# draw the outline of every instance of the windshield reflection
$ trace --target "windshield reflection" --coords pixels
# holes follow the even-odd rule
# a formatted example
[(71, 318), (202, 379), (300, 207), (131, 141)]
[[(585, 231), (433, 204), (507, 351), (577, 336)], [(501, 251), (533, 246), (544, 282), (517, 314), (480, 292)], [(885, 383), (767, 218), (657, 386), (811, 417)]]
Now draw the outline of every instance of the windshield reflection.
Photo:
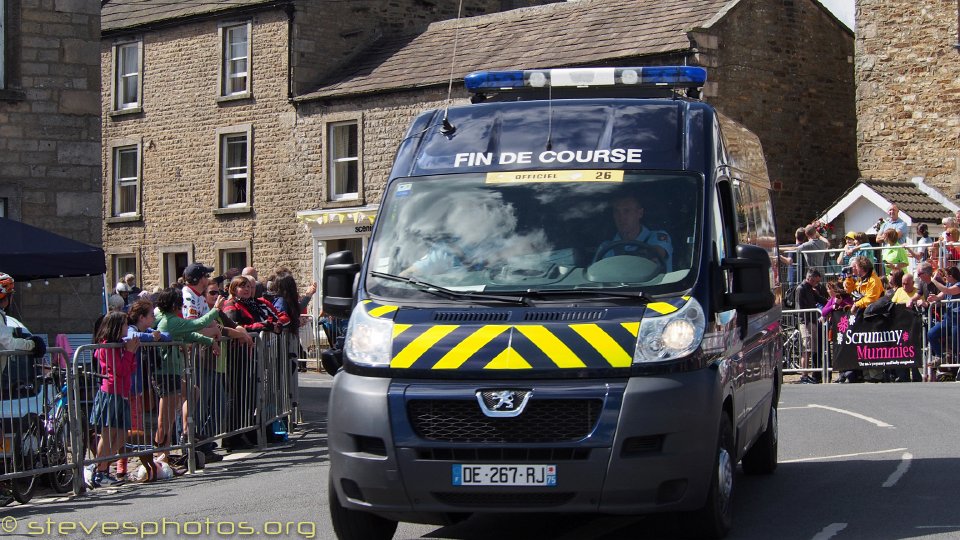
[(692, 284), (700, 217), (702, 181), (698, 176), (624, 171), (554, 171), (530, 174), (520, 181), (501, 182), (495, 175), (478, 173), (405, 179), (392, 183), (380, 212), (378, 229), (373, 242), (369, 270), (382, 275), (367, 275), (368, 293), (389, 298), (436, 298), (425, 284), (447, 289), (491, 294), (534, 291), (587, 291), (641, 290), (652, 295), (682, 290)]

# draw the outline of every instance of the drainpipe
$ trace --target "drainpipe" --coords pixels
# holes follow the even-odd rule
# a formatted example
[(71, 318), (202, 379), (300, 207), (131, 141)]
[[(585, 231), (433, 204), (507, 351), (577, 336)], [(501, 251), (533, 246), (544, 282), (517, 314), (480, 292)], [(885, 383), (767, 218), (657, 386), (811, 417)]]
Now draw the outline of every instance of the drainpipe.
[(295, 7), (292, 2), (286, 5), (285, 11), (288, 17), (288, 64), (287, 71), (288, 93), (288, 101), (291, 102), (294, 96), (293, 72), (294, 50), (294, 21)]

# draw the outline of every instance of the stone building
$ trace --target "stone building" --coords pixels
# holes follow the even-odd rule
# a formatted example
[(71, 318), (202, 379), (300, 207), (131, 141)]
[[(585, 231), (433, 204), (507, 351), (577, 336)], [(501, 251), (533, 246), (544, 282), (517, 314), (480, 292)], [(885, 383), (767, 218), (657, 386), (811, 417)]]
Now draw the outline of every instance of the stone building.
[[(315, 206), (319, 200), (313, 178), (302, 173), (300, 150), (294, 143), (297, 115), (290, 100), (356, 60), (356, 55), (383, 36), (415, 34), (432, 21), (457, 16), (456, 0), (419, 0), (327, 2), (304, 0), (209, 0), (153, 3), (136, 0), (107, 0), (102, 6), (101, 61), (102, 106), (103, 242), (111, 281), (128, 272), (137, 274), (146, 288), (173, 283), (191, 261), (203, 262), (222, 272), (231, 267), (258, 266), (262, 276), (281, 264), (290, 267), (302, 282), (311, 275), (310, 238), (295, 221), (295, 211)], [(464, 0), (463, 13), (467, 16), (538, 2), (514, 0)]]
[[(99, 2), (95, 0), (0, 0), (0, 215), (96, 246), (101, 246), (100, 131), (100, 111)], [(27, 324), (33, 332), (45, 334), (90, 332), (95, 318), (102, 308), (102, 276), (90, 278), (67, 278), (18, 284), (12, 314)], [(0, 246), (0, 272), (3, 268), (3, 250)]]
[(938, 0), (857, 0), (856, 68), (858, 132), (858, 162), (861, 175), (867, 179), (905, 181), (918, 177), (954, 197), (960, 195), (960, 50), (959, 4)]
[[(461, 78), (473, 70), (587, 66), (680, 64), (701, 65), (709, 70), (704, 99), (757, 133), (763, 144), (776, 196), (779, 228), (785, 240), (797, 226), (808, 223), (824, 202), (834, 199), (857, 180), (855, 134), (852, 32), (815, 0), (778, 1), (774, 0), (586, 0), (526, 8), (457, 21), (436, 22), (415, 36), (387, 36), (359, 55), (348, 71), (312, 92), (296, 97), (297, 174), (309, 187), (298, 217), (311, 231), (316, 276), (326, 253), (348, 248), (360, 254), (368, 237), (395, 150), (411, 119), (424, 110), (445, 106), (451, 65), (455, 65), (453, 103), (466, 102)], [(458, 44), (456, 59), (452, 59), (454, 41)]]

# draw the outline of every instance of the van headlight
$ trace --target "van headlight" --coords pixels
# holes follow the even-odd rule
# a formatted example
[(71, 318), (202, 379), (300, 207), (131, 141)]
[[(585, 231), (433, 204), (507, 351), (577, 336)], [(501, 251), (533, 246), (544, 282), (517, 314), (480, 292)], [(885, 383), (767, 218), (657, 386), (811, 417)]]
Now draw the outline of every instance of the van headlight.
[(634, 363), (655, 362), (667, 361), (681, 358), (692, 353), (699, 347), (704, 335), (706, 321), (703, 309), (696, 299), (690, 298), (683, 307), (673, 313), (656, 317), (644, 317), (641, 321), (634, 357)]
[(344, 353), (351, 362), (362, 365), (377, 367), (389, 367), (392, 357), (392, 342), (393, 320), (384, 318), (376, 318), (369, 315), (363, 305), (359, 305), (354, 311), (350, 318), (345, 338)]

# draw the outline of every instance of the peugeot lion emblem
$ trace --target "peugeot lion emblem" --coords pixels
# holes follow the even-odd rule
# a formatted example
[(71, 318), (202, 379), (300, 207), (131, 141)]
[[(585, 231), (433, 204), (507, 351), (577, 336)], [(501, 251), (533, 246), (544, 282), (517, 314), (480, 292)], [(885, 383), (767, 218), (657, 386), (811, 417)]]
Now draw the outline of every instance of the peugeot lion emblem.
[(528, 390), (498, 389), (494, 390), (480, 390), (475, 393), (481, 409), (484, 414), (489, 417), (516, 417), (522, 413), (533, 391)]

